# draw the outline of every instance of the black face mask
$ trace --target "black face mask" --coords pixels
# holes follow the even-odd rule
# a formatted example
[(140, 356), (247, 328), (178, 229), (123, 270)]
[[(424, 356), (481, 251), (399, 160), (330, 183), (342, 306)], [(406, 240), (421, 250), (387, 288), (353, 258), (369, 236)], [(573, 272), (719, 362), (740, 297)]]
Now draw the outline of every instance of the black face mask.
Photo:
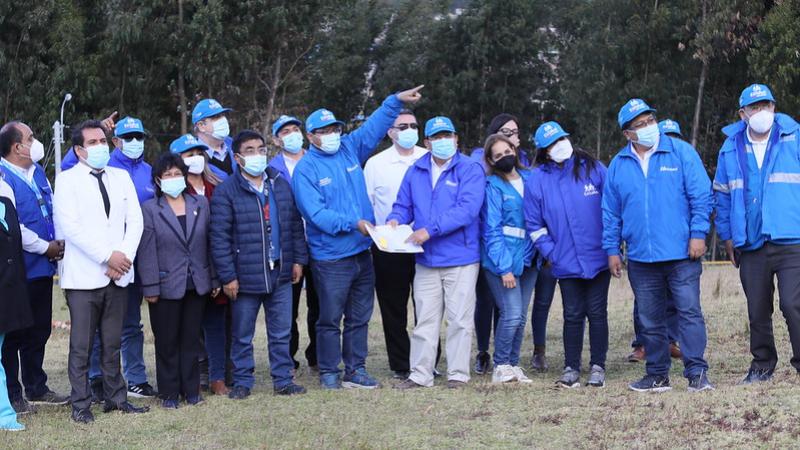
[(494, 168), (499, 171), (503, 173), (509, 173), (515, 168), (516, 164), (516, 155), (506, 155), (494, 163)]

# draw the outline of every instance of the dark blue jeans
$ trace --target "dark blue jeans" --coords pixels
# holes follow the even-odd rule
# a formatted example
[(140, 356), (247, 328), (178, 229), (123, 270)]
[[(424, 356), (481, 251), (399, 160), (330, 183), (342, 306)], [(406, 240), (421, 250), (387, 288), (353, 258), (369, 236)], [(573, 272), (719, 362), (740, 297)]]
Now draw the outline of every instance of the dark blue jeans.
[(208, 360), (208, 378), (210, 382), (224, 380), (226, 379), (226, 366), (227, 362), (226, 349), (227, 342), (226, 335), (226, 315), (229, 304), (217, 304), (212, 301), (207, 305), (204, 313), (202, 326), (204, 335), (204, 342)]
[[(667, 296), (667, 332), (670, 343), (678, 341), (678, 329), (677, 312), (670, 294), (668, 290), (666, 294)], [(636, 347), (643, 346), (643, 339), (641, 335), (641, 322), (638, 316), (638, 304), (634, 298), (633, 316), (635, 337), (631, 344), (632, 347)]]
[[(368, 350), (368, 324), (373, 312), (375, 276), (372, 260), (368, 250), (356, 255), (331, 261), (312, 260), (311, 266), (320, 305), (320, 313), (317, 325), (317, 348), (318, 362), (321, 376), (340, 373), (339, 365), (343, 360), (347, 374), (364, 367)], [(344, 330), (339, 328), (344, 317)]]
[(496, 323), (493, 361), (495, 365), (506, 365), (519, 366), (520, 351), (527, 319), (527, 311), (536, 282), (538, 269), (534, 266), (525, 268), (521, 276), (516, 277), (516, 287), (509, 289), (504, 286), (501, 277), (489, 271), (484, 271), (486, 282), (496, 302), (496, 309), (499, 313), (499, 318)]
[(488, 352), (492, 331), (496, 329), (497, 324), (499, 320), (499, 311), (495, 308), (496, 300), (487, 282), (487, 277), (490, 273), (481, 267), (476, 286), (476, 303), (474, 315), (475, 333), (478, 352)]
[(590, 366), (595, 365), (605, 368), (606, 357), (608, 349), (609, 332), (607, 314), (608, 292), (610, 281), (610, 271), (601, 272), (591, 279), (570, 278), (559, 280), (563, 304), (563, 337), (565, 353), (565, 367), (569, 367), (575, 370), (580, 370), (585, 322), (589, 320)]
[(255, 382), (254, 372), (255, 366), (253, 351), (253, 339), (259, 310), (263, 307), (265, 315), (265, 320), (270, 368), (274, 388), (281, 389), (292, 382), (292, 370), (294, 366), (289, 350), (292, 316), (292, 285), (288, 282), (277, 284), (271, 294), (252, 294), (240, 293), (235, 301), (231, 301), (232, 325), (231, 359), (233, 364), (233, 385), (252, 389)]
[(652, 263), (628, 262), (629, 279), (638, 305), (638, 315), (642, 325), (641, 332), (646, 353), (646, 370), (648, 375), (667, 376), (670, 368), (669, 341), (667, 326), (667, 291), (671, 294), (677, 312), (678, 330), (678, 340), (683, 354), (684, 376), (688, 378), (697, 375), (709, 368), (704, 356), (707, 339), (705, 324), (700, 304), (700, 276), (702, 272), (702, 265), (700, 261), (686, 259), (674, 261)]
[(558, 280), (552, 276), (551, 268), (543, 266), (539, 271), (534, 292), (533, 303), (531, 318), (533, 340), (534, 346), (546, 346), (546, 332), (549, 313)]

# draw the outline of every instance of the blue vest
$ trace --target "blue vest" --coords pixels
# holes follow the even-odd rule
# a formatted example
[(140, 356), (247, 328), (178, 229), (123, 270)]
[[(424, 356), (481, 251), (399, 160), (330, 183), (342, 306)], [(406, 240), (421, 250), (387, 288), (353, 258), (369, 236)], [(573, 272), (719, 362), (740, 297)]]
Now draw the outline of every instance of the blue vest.
[[(4, 174), (4, 179), (11, 187), (14, 192), (17, 211), (20, 223), (30, 230), (34, 232), (43, 240), (50, 241), (55, 240), (55, 233), (53, 219), (52, 192), (43, 169), (37, 163), (34, 173), (33, 182), (38, 189), (41, 197), (41, 205), (39, 198), (23, 176), (7, 166), (0, 164), (0, 172)], [(46, 277), (52, 277), (55, 273), (55, 264), (50, 262), (46, 256), (32, 253), (25, 251), (24, 256), (27, 278), (29, 280)]]

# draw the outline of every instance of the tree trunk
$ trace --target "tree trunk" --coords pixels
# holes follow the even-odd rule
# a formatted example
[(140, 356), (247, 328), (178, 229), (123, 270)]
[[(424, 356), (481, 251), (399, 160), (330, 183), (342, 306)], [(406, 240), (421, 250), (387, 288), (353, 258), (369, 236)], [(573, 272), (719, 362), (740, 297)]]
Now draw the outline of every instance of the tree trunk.
[(281, 68), (283, 45), (281, 45), (278, 50), (273, 69), (273, 73), (265, 116), (264, 131), (264, 135), (267, 136), (270, 134), (270, 126), (273, 117), (275, 105), (275, 100), (278, 94), (278, 90), (280, 86), (280, 80)]
[[(187, 103), (185, 87), (184, 72), (183, 63), (178, 63), (178, 78), (177, 82), (179, 101), (180, 127), (181, 135), (188, 133), (187, 109), (188, 108)], [(179, 36), (182, 36), (183, 20), (183, 0), (178, 0), (178, 22)]]
[[(695, 107), (692, 125), (691, 145), (696, 148), (699, 131), (699, 125), (705, 84), (710, 67), (710, 55), (705, 54), (705, 51), (702, 55), (702, 64)], [(705, 26), (707, 14), (707, 1), (703, 0), (702, 3), (701, 28)]]

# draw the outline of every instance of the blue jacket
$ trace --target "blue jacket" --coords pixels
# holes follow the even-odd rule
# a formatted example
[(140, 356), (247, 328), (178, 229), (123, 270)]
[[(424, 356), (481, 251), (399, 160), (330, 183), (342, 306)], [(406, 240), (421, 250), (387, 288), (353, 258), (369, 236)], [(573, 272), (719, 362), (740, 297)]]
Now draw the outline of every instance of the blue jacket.
[(440, 175), (435, 188), (432, 187), (431, 154), (427, 153), (408, 169), (403, 180), (391, 213), (387, 217), (387, 221), (394, 219), (401, 224), (411, 224), (414, 230), (425, 228), (431, 237), (423, 246), (424, 252), (416, 255), (417, 263), (429, 267), (451, 267), (476, 263), (480, 261), (480, 229), (478, 220), (484, 198), (486, 182), (483, 168), (475, 161), (459, 153), (453, 156), (448, 166)]
[(687, 259), (690, 238), (704, 239), (709, 230), (712, 201), (710, 180), (695, 149), (684, 141), (661, 134), (657, 149), (650, 159), (648, 174), (646, 179), (630, 142), (616, 155), (609, 166), (602, 199), (603, 219), (603, 249), (610, 255), (619, 255), (622, 240), (627, 243), (627, 255), (630, 260), (646, 263)]
[(76, 165), (79, 161), (74, 151), (73, 147), (69, 147), (66, 154), (63, 157), (61, 163), (61, 170), (64, 171), (68, 170)]
[[(491, 175), (487, 180), (485, 197), (481, 211), (480, 219), (482, 236), (481, 255), (482, 267), (497, 275), (501, 276), (510, 272), (517, 276), (521, 276), (524, 269), (530, 266), (534, 255), (533, 243), (527, 236), (525, 229), (525, 220), (523, 210), (523, 198), (511, 184), (497, 175)], [(519, 174), (525, 183), (530, 179), (531, 172), (527, 170), (520, 170)]]
[(283, 153), (279, 153), (279, 154), (272, 158), (269, 162), (268, 166), (271, 167), (277, 171), (292, 185), (292, 178), (284, 159)]
[[(110, 155), (108, 166), (122, 169), (129, 173), (136, 189), (138, 198), (140, 205), (154, 197), (155, 193), (152, 183), (151, 174), (152, 170), (150, 165), (144, 161), (144, 156), (134, 160), (126, 156), (119, 148), (115, 148)], [(68, 170), (80, 162), (71, 146), (62, 160), (61, 167), (62, 171)]]
[[(43, 169), (39, 164), (35, 164), (33, 181), (38, 188), (44, 205), (39, 205), (39, 199), (23, 177), (14, 170), (0, 163), (0, 173), (2, 177), (10, 186), (14, 193), (17, 213), (19, 222), (29, 230), (35, 232), (41, 240), (50, 241), (55, 239), (52, 198), (53, 193)], [(23, 256), (28, 280), (53, 277), (57, 266), (44, 255), (24, 251)]]
[(362, 235), (356, 226), (361, 219), (374, 223), (374, 214), (367, 193), (362, 166), (383, 138), (402, 108), (402, 102), (394, 95), (390, 95), (375, 112), (358, 129), (342, 137), (340, 149), (335, 154), (327, 154), (312, 145), (296, 166), (292, 182), (299, 209), (306, 221), (306, 229), (311, 255), (315, 260), (334, 260), (361, 253), (370, 247), (371, 239)]
[[(212, 259), (220, 282), (225, 284), (238, 279), (240, 292), (252, 294), (263, 294), (273, 292), (276, 283), (291, 282), (292, 264), (307, 265), (308, 257), (302, 221), (296, 207), (290, 186), (276, 170), (267, 169), (269, 182), (264, 182), (268, 189), (270, 228), (264, 219), (264, 199), (252, 189), (250, 183), (239, 173), (230, 177), (217, 187), (211, 200), (212, 217), (209, 236)], [(270, 240), (273, 248), (279, 247), (278, 254), (270, 256)], [(269, 267), (269, 259), (279, 262), (272, 271)]]
[(606, 176), (606, 168), (598, 161), (587, 178), (584, 163), (580, 169), (580, 178), (576, 180), (573, 173), (575, 157), (564, 162), (563, 168), (552, 162), (536, 167), (526, 184), (525, 197), (525, 208), (526, 228), (537, 250), (551, 263), (553, 276), (557, 278), (574, 278), (591, 279), (608, 268), (607, 256), (602, 247), (603, 224), (602, 219), (602, 197)]
[[(234, 154), (232, 149), (233, 139), (229, 136), (224, 138), (223, 142), (224, 142), (223, 146), (227, 154), (227, 160), (231, 161), (232, 174), (238, 173), (239, 167), (234, 157)], [(219, 168), (207, 162), (209, 168), (219, 179), (223, 181), (228, 178), (229, 175)], [(209, 159), (213, 158), (211, 149), (206, 151)], [(198, 141), (202, 142), (199, 137), (197, 137)]]
[[(720, 150), (714, 184), (715, 197), (717, 206), (716, 225), (720, 239), (733, 241), (734, 247), (757, 246), (765, 240), (780, 242), (800, 240), (800, 161), (800, 124), (786, 114), (776, 114), (761, 172), (761, 185), (757, 186), (758, 181), (749, 178), (747, 167), (755, 162), (746, 134), (747, 125), (740, 121), (725, 127), (722, 131), (728, 136)], [(758, 193), (751, 201), (746, 201), (748, 191)]]

